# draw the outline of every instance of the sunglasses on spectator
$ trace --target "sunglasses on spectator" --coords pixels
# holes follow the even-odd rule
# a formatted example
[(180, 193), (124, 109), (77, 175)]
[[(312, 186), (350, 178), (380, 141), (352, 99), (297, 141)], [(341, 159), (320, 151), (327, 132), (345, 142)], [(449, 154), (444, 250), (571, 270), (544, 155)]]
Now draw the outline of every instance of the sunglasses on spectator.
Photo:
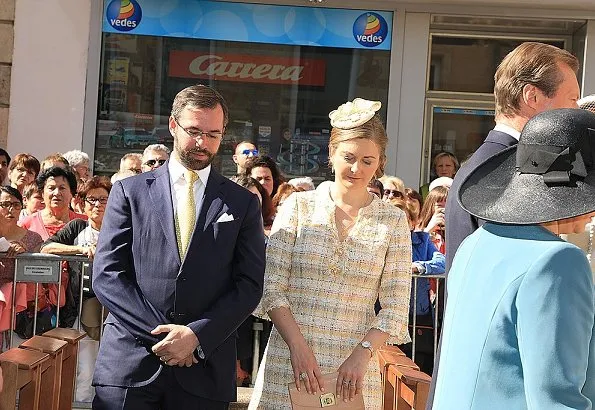
[(98, 198), (92, 197), (88, 197), (84, 200), (90, 205), (95, 205), (98, 203), (102, 205), (106, 205), (108, 201), (108, 197), (102, 197)]
[(390, 197), (391, 195), (394, 197), (399, 198), (403, 198), (403, 194), (401, 191), (397, 190), (385, 189), (384, 192), (384, 196)]
[(155, 164), (159, 164), (157, 165), (161, 166), (167, 161), (164, 159), (150, 159), (152, 160), (147, 160), (145, 163), (145, 165), (151, 167), (155, 166)]
[(248, 156), (251, 154), (253, 155), (251, 156), (258, 156), (259, 152), (257, 149), (252, 149), (254, 150), (248, 149), (246, 149), (242, 151), (242, 153), (243, 155)]
[(5, 202), (0, 202), (0, 208), (7, 209), (13, 208), (14, 209), (18, 210), (22, 209), (23, 204), (22, 206), (21, 202), (15, 201), (16, 202), (7, 201), (3, 201)]

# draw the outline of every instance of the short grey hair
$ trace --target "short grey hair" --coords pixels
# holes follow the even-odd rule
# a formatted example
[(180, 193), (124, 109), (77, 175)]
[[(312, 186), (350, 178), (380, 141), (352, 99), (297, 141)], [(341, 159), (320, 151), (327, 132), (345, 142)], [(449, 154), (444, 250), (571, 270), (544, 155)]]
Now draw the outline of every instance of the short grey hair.
[(142, 154), (138, 153), (127, 153), (121, 158), (120, 163), (120, 170), (122, 171), (124, 170), (123, 167), (125, 163), (126, 160), (131, 159), (138, 159), (142, 164)]
[(72, 150), (62, 154), (62, 155), (68, 162), (71, 166), (75, 167), (83, 163), (89, 163), (90, 161), (88, 154), (79, 150)]
[(147, 156), (150, 152), (162, 152), (168, 155), (170, 154), (170, 149), (166, 146), (162, 144), (151, 144), (153, 145), (148, 145), (144, 150), (142, 156), (143, 158)]

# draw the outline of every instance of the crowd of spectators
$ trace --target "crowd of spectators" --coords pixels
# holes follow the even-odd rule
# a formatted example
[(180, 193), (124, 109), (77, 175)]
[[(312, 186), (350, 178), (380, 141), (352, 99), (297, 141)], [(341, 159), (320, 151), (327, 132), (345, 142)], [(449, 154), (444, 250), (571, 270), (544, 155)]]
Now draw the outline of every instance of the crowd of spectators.
[[(119, 180), (156, 169), (166, 164), (171, 150), (163, 144), (154, 144), (146, 147), (143, 153), (127, 153), (121, 159), (118, 171), (110, 177), (93, 176), (89, 155), (78, 150), (52, 154), (40, 161), (31, 154), (21, 152), (13, 157), (0, 148), (0, 177), (7, 186), (0, 189), (0, 213), (6, 213), (7, 225), (17, 232), (2, 235), (10, 242), (10, 254), (39, 251), (59, 255), (83, 254), (92, 259), (111, 185)], [(449, 185), (441, 176), (453, 177), (459, 163), (451, 153), (439, 153), (433, 163), (439, 184), (427, 187), (433, 188), (425, 203), (416, 189), (406, 188), (401, 178), (387, 175), (371, 181), (368, 191), (404, 210), (409, 217), (414, 249), (421, 243), (428, 249), (424, 253), (414, 252), (412, 273), (443, 273), (443, 263), (434, 263), (433, 249), (444, 252), (444, 204)], [(264, 233), (267, 238), (278, 210), (292, 193), (313, 190), (317, 187), (311, 177), (300, 176), (287, 180), (271, 157), (261, 155), (253, 142), (243, 141), (237, 144), (233, 158), (237, 166), (237, 175), (231, 178), (237, 183), (257, 195), (261, 203)], [(61, 326), (82, 326), (90, 331), (93, 326), (84, 324), (78, 316), (78, 296), (82, 290), (79, 280), (80, 268), (63, 263), (60, 298), (56, 285), (38, 285), (38, 331), (56, 322)], [(251, 383), (254, 322), (263, 322), (252, 315), (239, 330), (238, 355), (238, 385)], [(77, 400), (86, 401), (93, 395), (90, 377), (97, 352), (96, 335), (92, 335), (82, 343)], [(23, 284), (17, 287), (16, 314), (20, 337), (29, 337), (32, 332), (32, 320), (36, 286)], [(6, 279), (0, 285), (0, 290), (5, 296), (0, 306), (0, 332), (9, 329), (6, 307), (11, 305), (13, 265), (10, 259), (3, 259), (3, 269), (0, 275)], [(418, 304), (423, 303), (423, 315), (431, 314), (434, 287), (427, 280), (418, 284)], [(83, 294), (83, 306), (99, 307), (92, 293)], [(98, 311), (90, 315), (87, 310), (83, 316), (96, 327), (101, 322)], [(270, 331), (270, 323), (264, 322), (261, 345), (263, 350)], [(60, 317), (55, 317), (56, 307), (60, 304)], [(432, 323), (426, 318), (420, 317), (419, 323)], [(446, 160), (452, 160), (452, 166), (445, 165)], [(0, 218), (0, 236), (3, 231)], [(7, 337), (2, 347), (7, 347)]]

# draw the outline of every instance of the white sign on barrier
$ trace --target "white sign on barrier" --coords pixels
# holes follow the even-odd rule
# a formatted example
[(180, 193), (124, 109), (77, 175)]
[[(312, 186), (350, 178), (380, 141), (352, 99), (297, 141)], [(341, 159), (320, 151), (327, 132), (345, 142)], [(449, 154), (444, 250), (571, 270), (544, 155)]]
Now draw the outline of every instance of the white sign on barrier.
[(15, 282), (42, 283), (59, 283), (61, 270), (61, 262), (59, 259), (51, 258), (46, 259), (36, 258), (30, 258), (20, 257), (15, 260), (16, 264), (15, 269)]
[(25, 265), (23, 274), (26, 276), (52, 276), (53, 272), (53, 270), (51, 266), (26, 266)]

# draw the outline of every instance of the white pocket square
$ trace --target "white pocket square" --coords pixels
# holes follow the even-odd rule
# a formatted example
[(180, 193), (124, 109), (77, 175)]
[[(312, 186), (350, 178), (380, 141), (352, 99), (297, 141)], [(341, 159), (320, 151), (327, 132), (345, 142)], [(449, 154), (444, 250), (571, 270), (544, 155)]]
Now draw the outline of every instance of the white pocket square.
[(234, 216), (226, 213), (224, 213), (217, 219), (216, 223), (229, 222), (234, 220)]

